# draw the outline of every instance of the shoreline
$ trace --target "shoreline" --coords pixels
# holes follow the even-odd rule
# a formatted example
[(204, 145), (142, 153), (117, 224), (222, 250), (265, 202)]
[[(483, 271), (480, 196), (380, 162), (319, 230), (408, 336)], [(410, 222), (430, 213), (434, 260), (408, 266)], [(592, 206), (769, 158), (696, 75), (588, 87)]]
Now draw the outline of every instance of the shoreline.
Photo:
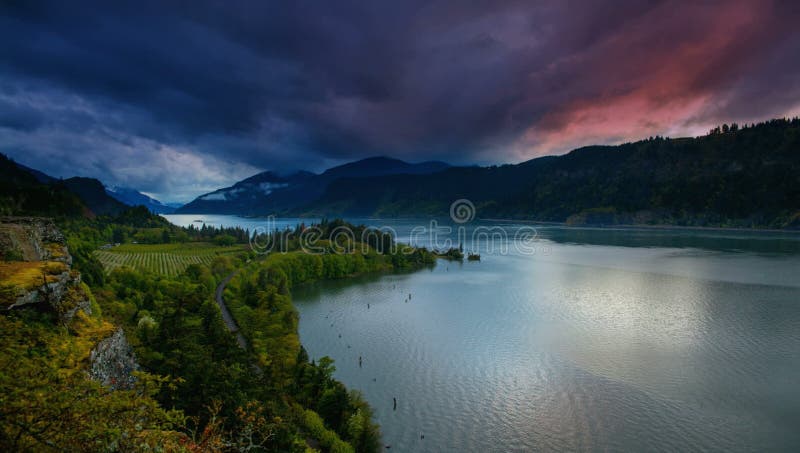
[[(664, 224), (593, 224), (569, 225), (565, 222), (533, 220), (529, 219), (497, 218), (476, 218), (475, 221), (480, 221), (504, 223), (515, 223), (554, 226), (577, 229), (631, 229), (677, 231), (705, 231), (728, 232), (773, 233), (781, 233), (800, 236), (800, 229), (787, 229), (748, 227), (695, 226), (688, 226)], [(359, 216), (344, 216), (335, 218), (341, 218), (345, 220), (358, 219), (378, 221), (412, 221), (416, 220), (425, 221), (440, 219), (450, 220), (445, 216), (411, 217), (381, 217)], [(306, 219), (319, 221), (323, 217), (290, 217), (268, 216), (249, 216), (237, 214), (166, 214), (170, 215), (208, 215), (237, 217), (245, 219), (266, 219), (271, 217), (277, 219)]]
[(702, 226), (688, 226), (661, 224), (597, 224), (567, 225), (566, 222), (542, 221), (532, 220), (510, 219), (480, 218), (478, 220), (485, 221), (509, 223), (517, 223), (536, 224), (579, 229), (634, 229), (653, 230), (676, 231), (688, 231), (693, 230), (704, 231), (735, 232), (772, 233), (787, 233), (791, 235), (800, 235), (800, 229), (751, 228), (741, 227), (724, 227)]

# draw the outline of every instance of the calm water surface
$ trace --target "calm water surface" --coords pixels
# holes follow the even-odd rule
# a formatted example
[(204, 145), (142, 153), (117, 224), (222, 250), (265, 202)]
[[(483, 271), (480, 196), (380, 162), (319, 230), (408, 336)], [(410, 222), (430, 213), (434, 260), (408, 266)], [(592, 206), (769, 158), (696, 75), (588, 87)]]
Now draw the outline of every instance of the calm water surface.
[[(800, 443), (800, 237), (784, 234), (696, 231), (610, 230), (537, 227), (540, 237), (535, 255), (523, 255), (510, 246), (507, 254), (482, 241), (480, 262), (449, 263), (441, 260), (435, 268), (404, 275), (385, 275), (295, 287), (294, 300), (300, 314), (300, 338), (313, 359), (328, 355), (336, 360), (336, 376), (351, 388), (361, 390), (375, 410), (385, 441), (395, 451), (550, 451), (554, 450), (647, 451), (799, 451)], [(416, 223), (392, 221), (402, 241)], [(392, 409), (392, 397), (397, 397), (397, 411)], [(513, 231), (518, 225), (498, 224)]]

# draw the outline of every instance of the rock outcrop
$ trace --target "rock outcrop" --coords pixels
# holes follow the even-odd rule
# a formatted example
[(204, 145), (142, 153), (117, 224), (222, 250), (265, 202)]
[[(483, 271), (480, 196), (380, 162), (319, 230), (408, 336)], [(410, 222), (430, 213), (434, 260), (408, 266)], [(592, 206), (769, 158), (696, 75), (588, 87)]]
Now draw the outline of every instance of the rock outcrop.
[(91, 378), (114, 390), (133, 388), (136, 379), (132, 373), (140, 369), (131, 346), (127, 341), (123, 328), (118, 328), (111, 336), (99, 342), (90, 354), (90, 368), (89, 373)]
[(79, 309), (91, 315), (91, 302), (87, 289), (82, 285), (79, 273), (71, 269), (72, 258), (68, 251), (65, 238), (50, 219), (26, 217), (0, 217), (0, 308), (8, 310), (26, 307), (55, 311), (63, 323), (69, 323)]
[[(26, 217), (0, 217), (0, 310), (11, 310), (28, 308), (55, 312), (63, 325), (68, 325), (80, 310), (91, 316), (91, 291), (81, 280), (80, 272), (71, 269), (72, 261), (64, 236), (50, 219)], [(89, 377), (114, 390), (132, 388), (136, 380), (132, 373), (140, 369), (131, 346), (128, 342), (122, 329), (118, 328), (113, 334), (97, 343), (90, 353)]]
[(55, 225), (51, 219), (32, 217), (0, 217), (0, 260), (9, 261), (56, 261), (63, 262), (68, 265), (72, 265), (72, 259), (67, 250), (65, 238)]

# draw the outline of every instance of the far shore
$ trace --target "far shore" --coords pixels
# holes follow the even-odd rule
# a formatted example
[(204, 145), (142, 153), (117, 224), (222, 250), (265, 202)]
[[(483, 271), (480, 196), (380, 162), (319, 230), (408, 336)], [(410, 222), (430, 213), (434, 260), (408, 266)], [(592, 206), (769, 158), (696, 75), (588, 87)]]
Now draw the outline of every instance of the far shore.
[(496, 222), (517, 223), (536, 224), (558, 226), (569, 228), (608, 229), (639, 229), (662, 230), (689, 230), (734, 232), (779, 233), (800, 234), (800, 229), (751, 228), (741, 227), (723, 227), (701, 226), (688, 226), (661, 224), (581, 224), (569, 225), (564, 222), (541, 221), (531, 220), (507, 219), (481, 218), (478, 220)]
[[(482, 218), (476, 218), (477, 221), (532, 224), (580, 229), (639, 229), (673, 231), (709, 231), (732, 232), (767, 233), (783, 233), (793, 235), (800, 235), (800, 229), (790, 229), (733, 227), (689, 226), (662, 224), (579, 224), (569, 225), (565, 222), (547, 221), (524, 219)], [(324, 216), (263, 216), (234, 214), (197, 213), (193, 214), (164, 214), (168, 215), (211, 215), (232, 216), (250, 219), (265, 219), (271, 217), (278, 219), (318, 220), (326, 217)], [(349, 216), (328, 216), (329, 219), (337, 218), (394, 221), (398, 220), (402, 221), (448, 219), (447, 217), (441, 216), (417, 217), (387, 217)]]

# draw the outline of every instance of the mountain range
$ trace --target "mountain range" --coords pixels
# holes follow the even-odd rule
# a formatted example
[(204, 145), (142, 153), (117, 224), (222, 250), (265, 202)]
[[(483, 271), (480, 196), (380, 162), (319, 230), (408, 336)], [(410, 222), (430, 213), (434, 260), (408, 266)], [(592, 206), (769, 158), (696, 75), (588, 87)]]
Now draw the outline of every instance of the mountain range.
[(282, 177), (269, 173), (262, 173), (232, 186), (203, 196), (181, 208), (177, 212), (330, 217), (339, 216), (408, 217), (448, 216), (450, 204), (461, 198), (469, 199), (476, 207), (478, 217), (561, 222), (572, 224), (664, 224), (696, 226), (800, 228), (800, 118), (774, 120), (742, 127), (734, 125), (713, 129), (707, 136), (673, 139), (660, 137), (614, 146), (590, 146), (577, 149), (565, 155), (541, 157), (517, 164), (485, 167), (452, 167), (442, 163), (409, 164), (389, 158), (374, 158), (337, 167), (318, 175), (304, 173)]
[(0, 153), (0, 199), (4, 206), (0, 210), (4, 214), (26, 214), (54, 216), (69, 216), (118, 215), (134, 206), (144, 206), (154, 213), (171, 213), (175, 208), (166, 205), (133, 189), (127, 188), (107, 188), (98, 179), (83, 177), (73, 177), (65, 179), (54, 178), (40, 171), (15, 162)]
[(331, 168), (319, 174), (302, 171), (283, 176), (269, 171), (257, 174), (233, 185), (201, 196), (175, 211), (177, 213), (206, 213), (252, 215), (280, 214), (294, 211), (313, 202), (325, 193), (330, 184), (343, 178), (380, 178), (392, 175), (403, 175), (408, 176), (430, 174), (450, 168), (447, 163), (436, 161), (410, 163), (387, 157), (372, 157)]
[[(265, 171), (225, 188), (210, 192), (175, 210), (181, 214), (207, 213), (267, 216), (351, 217), (355, 216), (396, 217), (448, 216), (451, 203), (461, 198), (472, 201), (480, 218), (517, 219), (584, 224), (643, 224), (733, 227), (800, 228), (800, 118), (774, 120), (742, 127), (735, 125), (713, 129), (707, 136), (673, 139), (660, 137), (614, 146), (587, 146), (560, 156), (539, 157), (522, 163), (483, 167), (454, 167), (439, 161), (412, 163), (386, 157), (374, 157), (334, 167), (319, 174), (303, 171), (287, 174)], [(133, 205), (143, 205), (155, 213), (167, 213), (172, 208), (133, 189), (104, 187), (97, 179), (76, 177), (61, 180), (18, 164), (0, 154), (0, 213), (50, 213), (54, 215), (117, 214)]]
[[(386, 157), (373, 157), (331, 168), (320, 174), (300, 171), (285, 175), (267, 171), (254, 175), (231, 186), (201, 196), (185, 206), (165, 204), (132, 188), (111, 186), (104, 186), (102, 182), (94, 178), (76, 177), (61, 179), (50, 176), (40, 171), (15, 162), (0, 153), (0, 175), (5, 176), (6, 186), (0, 193), (8, 196), (9, 211), (28, 214), (75, 215), (79, 211), (84, 215), (117, 215), (133, 206), (143, 206), (153, 213), (159, 214), (180, 213), (211, 213), (253, 215), (262, 215), (266, 212), (284, 212), (309, 204), (324, 193), (329, 183), (347, 177), (376, 177), (401, 174), (414, 175), (436, 172), (450, 167), (447, 163), (434, 161), (414, 164)], [(65, 209), (59, 209), (51, 203), (44, 203), (43, 198), (57, 193), (65, 197), (59, 202)], [(40, 192), (36, 203), (30, 203), (30, 194)]]

